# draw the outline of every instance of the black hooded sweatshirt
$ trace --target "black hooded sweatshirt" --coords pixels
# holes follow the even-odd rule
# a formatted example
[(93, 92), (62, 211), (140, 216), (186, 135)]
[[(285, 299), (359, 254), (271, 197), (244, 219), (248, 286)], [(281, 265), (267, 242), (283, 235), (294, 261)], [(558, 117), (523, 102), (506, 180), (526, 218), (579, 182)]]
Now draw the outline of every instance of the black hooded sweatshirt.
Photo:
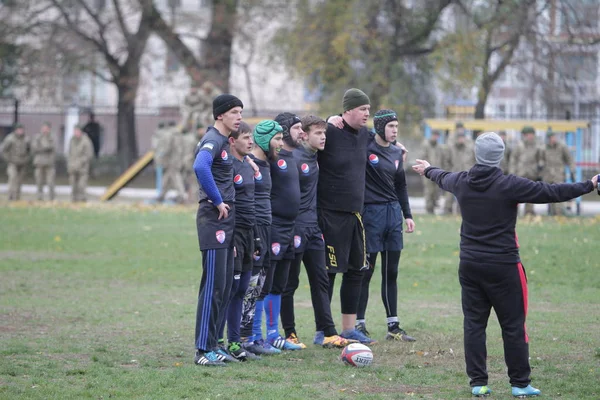
[(454, 194), (460, 206), (462, 217), (460, 251), (460, 259), (482, 263), (513, 264), (520, 262), (517, 238), (515, 228), (519, 203), (550, 203), (567, 201), (593, 191), (593, 185), (591, 181), (569, 184), (550, 184), (543, 182), (536, 182), (512, 175), (504, 175), (501, 169), (477, 164), (468, 171), (451, 173), (432, 166), (425, 169), (425, 176), (439, 185), (439, 187)]

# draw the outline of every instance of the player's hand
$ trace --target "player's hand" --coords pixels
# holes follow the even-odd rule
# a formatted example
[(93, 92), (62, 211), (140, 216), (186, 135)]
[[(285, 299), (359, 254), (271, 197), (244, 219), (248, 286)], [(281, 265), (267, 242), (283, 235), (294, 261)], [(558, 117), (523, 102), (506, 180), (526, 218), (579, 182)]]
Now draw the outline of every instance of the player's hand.
[(594, 175), (594, 178), (593, 176), (591, 180), (593, 184), (593, 186), (594, 188), (598, 188), (598, 179), (600, 175)]
[(255, 254), (259, 256), (262, 251), (262, 242), (259, 236), (254, 239), (254, 242)]
[(430, 163), (428, 161), (424, 160), (416, 159), (416, 165), (413, 165), (412, 169), (420, 175), (423, 176), (426, 168), (430, 167)]
[(340, 129), (344, 128), (343, 127), (343, 118), (340, 116), (332, 116), (326, 121), (329, 123), (335, 126)]
[(238, 258), (237, 257), (237, 249), (234, 245), (233, 251), (234, 249), (234, 257)]
[(228, 218), (230, 207), (230, 206), (223, 202), (216, 206), (219, 211), (219, 215), (218, 220), (224, 219)]
[(255, 173), (259, 172), (259, 168), (252, 158), (247, 156), (246, 155), (245, 159), (252, 168), (254, 170), (254, 174)]
[(406, 224), (406, 233), (410, 233), (414, 232), (416, 226), (414, 221), (412, 221), (414, 220), (409, 218), (405, 220)]

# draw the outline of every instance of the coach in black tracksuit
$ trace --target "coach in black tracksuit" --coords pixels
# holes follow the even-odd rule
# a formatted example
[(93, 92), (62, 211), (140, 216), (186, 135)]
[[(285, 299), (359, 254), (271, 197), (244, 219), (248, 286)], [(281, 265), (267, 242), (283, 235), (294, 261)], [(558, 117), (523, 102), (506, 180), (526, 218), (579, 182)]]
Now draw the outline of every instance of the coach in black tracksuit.
[(417, 160), (414, 170), (435, 182), (443, 189), (452, 193), (457, 199), (462, 214), (459, 277), (462, 290), (462, 303), (464, 318), (464, 341), (466, 369), (472, 387), (486, 387), (488, 379), (486, 364), (486, 337), (485, 332), (490, 312), (493, 306), (502, 329), (505, 359), (514, 395), (522, 388), (532, 395), (540, 392), (530, 386), (530, 373), (528, 339), (525, 324), (528, 304), (526, 274), (520, 259), (515, 229), (519, 203), (550, 203), (567, 201), (592, 191), (597, 184), (597, 176), (592, 181), (570, 184), (548, 184), (510, 175), (504, 175), (499, 166), (504, 154), (504, 143), (496, 133), (487, 133), (478, 137), (475, 143), (475, 152), (477, 164), (468, 171), (452, 173), (430, 166), (425, 160)]

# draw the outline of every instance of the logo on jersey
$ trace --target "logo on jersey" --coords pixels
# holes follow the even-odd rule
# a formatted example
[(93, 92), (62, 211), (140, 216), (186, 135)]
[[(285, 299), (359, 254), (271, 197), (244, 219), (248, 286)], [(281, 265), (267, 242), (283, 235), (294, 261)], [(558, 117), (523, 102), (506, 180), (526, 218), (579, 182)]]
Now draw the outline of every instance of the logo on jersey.
[(281, 159), (280, 158), (277, 162), (277, 166), (282, 170), (286, 170), (287, 168), (287, 164), (285, 160)]
[(368, 158), (370, 163), (373, 165), (377, 165), (379, 162), (379, 158), (374, 154), (370, 154)]
[(395, 166), (397, 170), (399, 167), (399, 160), (395, 160)]
[[(207, 143), (203, 145), (202, 148), (205, 148), (211, 150), (215, 147), (214, 146), (212, 143)], [(198, 142), (197, 146), (200, 145), (201, 142)]]
[(225, 232), (223, 230), (220, 230), (216, 231), (216, 238), (219, 243), (224, 243), (226, 236)]
[(257, 181), (261, 181), (262, 179), (262, 173), (261, 175), (260, 171), (256, 171), (254, 175), (254, 179)]
[(274, 242), (276, 243), (272, 243), (272, 250), (273, 254), (277, 256), (280, 252), (281, 248), (280, 243)]
[(301, 170), (304, 174), (308, 174), (310, 170), (310, 168), (308, 164), (304, 163), (301, 166)]
[(234, 178), (234, 183), (237, 185), (239, 185), (243, 183), (243, 177), (239, 174), (237, 174)]
[(228, 152), (227, 154), (226, 150), (223, 150), (221, 154), (222, 161), (223, 160), (225, 161), (228, 160)]
[(302, 242), (302, 240), (300, 236), (296, 235), (294, 237), (294, 246), (295, 248), (299, 248)]

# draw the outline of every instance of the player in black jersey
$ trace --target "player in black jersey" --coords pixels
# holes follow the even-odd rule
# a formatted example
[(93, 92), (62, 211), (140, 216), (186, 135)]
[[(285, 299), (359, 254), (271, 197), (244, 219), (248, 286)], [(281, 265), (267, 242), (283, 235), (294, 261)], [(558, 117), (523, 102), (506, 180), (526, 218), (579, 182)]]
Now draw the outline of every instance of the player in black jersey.
[(408, 197), (405, 173), (403, 166), (403, 152), (399, 147), (392, 145), (396, 140), (398, 132), (398, 121), (396, 113), (392, 110), (384, 109), (374, 114), (375, 140), (368, 145), (367, 154), (364, 208), (362, 213), (366, 236), (368, 268), (363, 278), (357, 317), (357, 329), (369, 337), (365, 324), (365, 316), (369, 293), (369, 286), (377, 259), (378, 252), (382, 254), (381, 265), (382, 282), (381, 287), (381, 297), (386, 311), (388, 331), (386, 340), (415, 341), (399, 325), (397, 310), (397, 281), (399, 260), (403, 244), (402, 225), (404, 216), (407, 228), (406, 233), (414, 232), (415, 224), (412, 218)]
[(256, 224), (254, 228), (255, 237), (262, 247), (255, 256), (250, 282), (244, 298), (241, 328), (241, 334), (244, 347), (253, 353), (270, 355), (281, 353), (279, 349), (275, 348), (262, 338), (262, 318), (264, 307), (264, 295), (262, 291), (267, 271), (270, 265), (270, 249), (266, 249), (271, 242), (270, 238), (272, 217), (271, 212), (271, 190), (272, 186), (270, 160), (276, 160), (283, 145), (283, 130), (277, 122), (270, 120), (264, 120), (257, 124), (254, 130), (253, 135), (255, 146), (250, 156), (258, 167), (258, 171), (254, 174), (255, 192), (255, 212)]
[(293, 241), (295, 220), (300, 206), (300, 190), (298, 172), (292, 151), (298, 147), (303, 134), (300, 118), (294, 114), (286, 112), (278, 115), (273, 119), (283, 127), (283, 147), (278, 154), (277, 159), (270, 160), (272, 184), (271, 199), (272, 222), (271, 229), (270, 256), (271, 264), (268, 270), (262, 292), (264, 296), (264, 308), (266, 317), (267, 333), (267, 341), (275, 347), (281, 350), (301, 350), (303, 346), (287, 340), (281, 336), (278, 329), (281, 304), (281, 294), (285, 288), (287, 281), (291, 262), (294, 257)]
[(350, 339), (358, 340), (364, 343), (374, 342), (355, 328), (357, 309), (363, 270), (367, 268), (364, 231), (360, 213), (363, 207), (365, 186), (365, 165), (367, 161), (367, 145), (373, 138), (366, 126), (370, 110), (370, 101), (367, 95), (359, 89), (349, 89), (343, 96), (343, 112), (339, 126), (329, 123), (326, 130), (327, 140), (324, 149), (317, 154), (320, 169), (317, 196), (319, 225), (325, 238), (328, 270), (330, 281), (330, 298), (332, 297), (337, 272), (343, 274), (340, 292), (342, 317), (342, 331), (340, 336)]
[(325, 132), (328, 124), (322, 119), (315, 116), (307, 116), (302, 118), (302, 129), (305, 133), (301, 146), (293, 150), (293, 155), (299, 172), (300, 192), (301, 196), (300, 200), (299, 213), (296, 219), (293, 246), (295, 253), (295, 257), (291, 265), (286, 287), (282, 294), (281, 313), (282, 324), (288, 341), (303, 346), (296, 335), (294, 311), (294, 294), (299, 285), (299, 276), (302, 262), (304, 262), (309, 282), (317, 334), (317, 344), (327, 347), (338, 347), (343, 348), (352, 342), (338, 335), (332, 317), (329, 296), (329, 278), (327, 274), (325, 259), (325, 247), (322, 233), (318, 226), (317, 205), (317, 186), (319, 174), (319, 166), (317, 162), (317, 152), (324, 149), (326, 140)]
[(199, 205), (196, 222), (200, 249), (202, 253), (202, 262), (203, 272), (198, 297), (195, 337), (196, 356), (195, 361), (196, 365), (223, 366), (223, 356), (216, 353), (219, 329), (220, 324), (225, 315), (225, 307), (232, 286), (234, 253), (233, 246), (233, 236), (235, 217), (234, 207), (235, 191), (233, 185), (233, 165), (228, 139), (231, 132), (237, 130), (242, 118), (243, 103), (234, 95), (224, 94), (213, 99), (213, 114), (215, 121), (214, 127), (209, 127), (204, 137), (199, 143), (194, 165), (194, 170), (199, 183)]

